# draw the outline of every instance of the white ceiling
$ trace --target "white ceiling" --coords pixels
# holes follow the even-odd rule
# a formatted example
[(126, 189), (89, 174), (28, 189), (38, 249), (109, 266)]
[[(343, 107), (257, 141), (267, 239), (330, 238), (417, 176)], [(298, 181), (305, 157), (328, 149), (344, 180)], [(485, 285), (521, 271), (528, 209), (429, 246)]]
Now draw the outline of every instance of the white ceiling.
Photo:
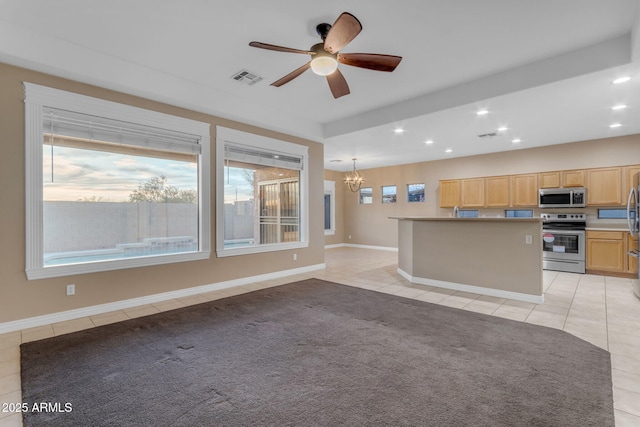
[[(344, 171), (351, 169), (354, 156), (360, 169), (640, 133), (640, 47), (639, 0), (406, 0), (399, 2), (363, 0), (305, 2), (297, 0), (246, 0), (242, 2), (146, 0), (0, 0), (0, 61), (5, 62), (323, 142), (325, 146), (325, 168)], [(248, 43), (254, 40), (303, 50), (320, 41), (314, 27), (321, 22), (333, 23), (343, 10), (356, 15), (364, 29), (342, 52), (390, 53), (404, 58), (393, 74), (340, 65), (352, 93), (336, 100), (332, 97), (325, 79), (309, 71), (279, 89), (268, 85), (308, 61), (308, 56), (249, 48)], [(252, 87), (230, 77), (243, 68), (264, 78)], [(493, 132), (502, 125), (510, 128), (491, 138), (477, 138), (478, 134)], [(612, 85), (612, 79), (627, 74), (633, 79), (623, 85)], [(610, 107), (621, 102), (629, 108), (613, 112)], [(474, 113), (481, 107), (490, 111), (481, 118)], [(619, 121), (623, 126), (613, 129), (609, 125)], [(405, 129), (403, 134), (394, 134), (396, 128)]]

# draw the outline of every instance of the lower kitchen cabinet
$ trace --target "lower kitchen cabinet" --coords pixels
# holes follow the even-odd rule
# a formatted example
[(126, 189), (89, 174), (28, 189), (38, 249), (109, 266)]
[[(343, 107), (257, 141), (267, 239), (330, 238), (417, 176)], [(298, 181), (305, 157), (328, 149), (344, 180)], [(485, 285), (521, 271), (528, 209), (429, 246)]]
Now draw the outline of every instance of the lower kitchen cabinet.
[(628, 232), (618, 231), (601, 231), (587, 230), (586, 237), (586, 268), (588, 272), (596, 273), (600, 272), (605, 273), (633, 274), (637, 272), (637, 261), (630, 261), (627, 252), (635, 243)]

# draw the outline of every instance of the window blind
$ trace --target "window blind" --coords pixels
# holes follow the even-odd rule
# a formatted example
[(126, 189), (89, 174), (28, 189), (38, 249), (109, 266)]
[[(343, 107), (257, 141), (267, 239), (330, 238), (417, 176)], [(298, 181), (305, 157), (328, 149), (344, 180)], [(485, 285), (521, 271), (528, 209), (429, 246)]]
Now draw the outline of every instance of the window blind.
[(55, 136), (63, 136), (98, 141), (170, 152), (197, 155), (201, 153), (200, 137), (195, 135), (117, 120), (54, 108), (43, 107), (43, 132)]
[(303, 170), (303, 160), (302, 156), (297, 156), (287, 153), (282, 153), (265, 149), (234, 143), (227, 143), (225, 145), (225, 159), (240, 162), (256, 164), (264, 166), (277, 167), (298, 170)]

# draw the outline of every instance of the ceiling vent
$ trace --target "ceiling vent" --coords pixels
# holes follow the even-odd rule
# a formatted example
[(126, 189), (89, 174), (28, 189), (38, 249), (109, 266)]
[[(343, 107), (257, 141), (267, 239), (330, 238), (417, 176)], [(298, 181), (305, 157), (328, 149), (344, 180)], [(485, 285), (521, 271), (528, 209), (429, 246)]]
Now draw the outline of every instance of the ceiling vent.
[(479, 138), (490, 138), (495, 136), (498, 134), (495, 132), (489, 132), (491, 133), (487, 133), (478, 135)]
[(253, 85), (257, 83), (263, 79), (263, 78), (244, 69), (234, 74), (231, 78), (237, 81), (242, 82), (248, 85)]

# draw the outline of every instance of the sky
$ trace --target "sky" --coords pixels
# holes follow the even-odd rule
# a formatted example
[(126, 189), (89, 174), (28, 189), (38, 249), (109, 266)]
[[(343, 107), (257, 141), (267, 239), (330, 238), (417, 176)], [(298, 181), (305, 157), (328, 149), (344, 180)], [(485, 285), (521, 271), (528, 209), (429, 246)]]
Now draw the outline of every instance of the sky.
[[(167, 184), (182, 189), (190, 189), (197, 190), (197, 167), (195, 163), (129, 155), (59, 146), (53, 146), (53, 153), (50, 145), (43, 145), (43, 179), (44, 201), (70, 201), (87, 200), (117, 202), (129, 201), (129, 194), (151, 178), (163, 176), (167, 176)], [(247, 180), (245, 169), (231, 167), (225, 169), (225, 203), (253, 199), (253, 188)]]
[(129, 194), (151, 178), (163, 176), (167, 176), (167, 184), (182, 189), (190, 189), (197, 190), (197, 164), (191, 162), (153, 158), (57, 146), (53, 147), (53, 157), (50, 145), (43, 145), (43, 178), (44, 200), (51, 201), (75, 201), (87, 199), (116, 202), (129, 201)]

